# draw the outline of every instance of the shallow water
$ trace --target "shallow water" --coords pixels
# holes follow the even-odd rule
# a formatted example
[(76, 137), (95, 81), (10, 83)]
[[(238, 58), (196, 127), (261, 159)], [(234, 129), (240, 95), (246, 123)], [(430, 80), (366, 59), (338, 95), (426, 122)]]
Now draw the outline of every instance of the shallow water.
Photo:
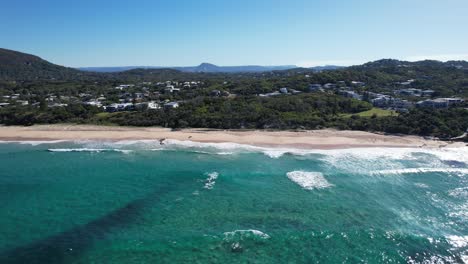
[(164, 147), (153, 141), (91, 142), (5, 143), (0, 145), (0, 263), (287, 263), (391, 263), (468, 263), (468, 148), (434, 150), (381, 148), (314, 151), (263, 148), (234, 144), (202, 144), (191, 142), (169, 141)]

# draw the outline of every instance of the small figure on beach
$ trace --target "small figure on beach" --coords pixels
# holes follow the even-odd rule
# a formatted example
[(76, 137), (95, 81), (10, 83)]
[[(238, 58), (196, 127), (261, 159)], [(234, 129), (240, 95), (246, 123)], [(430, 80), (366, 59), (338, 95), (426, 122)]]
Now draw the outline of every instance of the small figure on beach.
[(165, 142), (166, 138), (163, 138), (159, 140), (160, 145), (165, 145), (164, 140)]

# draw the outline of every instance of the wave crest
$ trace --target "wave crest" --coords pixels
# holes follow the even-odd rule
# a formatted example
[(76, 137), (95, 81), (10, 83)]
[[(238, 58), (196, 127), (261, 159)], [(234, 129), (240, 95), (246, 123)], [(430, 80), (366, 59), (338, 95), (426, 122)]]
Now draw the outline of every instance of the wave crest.
[(269, 239), (270, 237), (269, 235), (261, 231), (252, 229), (247, 229), (249, 230), (237, 230), (229, 232), (225, 232), (224, 235), (224, 241), (229, 242), (233, 240), (242, 240), (248, 238)]
[(378, 174), (382, 175), (389, 174), (406, 174), (427, 173), (435, 172), (450, 173), (455, 173), (468, 174), (468, 169), (462, 168), (407, 168), (403, 169), (385, 170), (383, 170), (370, 172), (374, 175)]
[(132, 150), (116, 149), (103, 149), (85, 148), (63, 148), (61, 149), (48, 149), (49, 152), (91, 152), (95, 153), (106, 152), (118, 152), (127, 154), (132, 152)]
[(334, 186), (328, 182), (324, 177), (322, 173), (318, 172), (295, 171), (292, 171), (287, 173), (287, 177), (294, 182), (303, 188), (307, 190), (320, 189), (331, 187)]
[(216, 182), (215, 180), (218, 178), (219, 174), (218, 172), (213, 172), (205, 174), (209, 177), (205, 180), (205, 183), (204, 188), (209, 190), (213, 189)]

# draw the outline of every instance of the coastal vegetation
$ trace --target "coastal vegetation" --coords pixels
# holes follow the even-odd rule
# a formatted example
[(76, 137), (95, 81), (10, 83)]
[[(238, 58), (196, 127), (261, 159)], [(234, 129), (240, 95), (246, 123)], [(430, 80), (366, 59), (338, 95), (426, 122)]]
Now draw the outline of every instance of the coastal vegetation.
[(347, 117), (351, 117), (354, 115), (356, 115), (360, 117), (376, 117), (395, 116), (399, 114), (396, 111), (392, 110), (383, 109), (374, 107), (374, 108), (359, 113), (353, 114), (344, 114), (343, 116)]
[[(174, 69), (133, 69), (128, 71), (107, 73), (87, 72), (55, 65), (31, 55), (0, 49), (0, 123), (6, 125), (25, 125), (63, 123), (78, 123), (131, 126), (158, 126), (174, 128), (196, 127), (226, 129), (312, 129), (331, 128), (420, 135), (450, 138), (461, 135), (468, 129), (468, 106), (462, 99), (468, 97), (468, 62), (443, 62), (432, 61), (408, 62), (393, 60), (381, 60), (358, 66), (319, 71), (303, 68), (275, 71), (235, 73), (209, 72), (184, 72)], [(415, 107), (418, 101), (443, 97), (461, 97), (458, 104), (438, 106), (434, 100), (434, 107)], [(374, 97), (405, 103), (403, 107), (397, 108), (391, 105), (375, 107)], [(411, 93), (407, 91), (427, 91), (429, 96)], [(315, 90), (310, 88), (320, 86)]]

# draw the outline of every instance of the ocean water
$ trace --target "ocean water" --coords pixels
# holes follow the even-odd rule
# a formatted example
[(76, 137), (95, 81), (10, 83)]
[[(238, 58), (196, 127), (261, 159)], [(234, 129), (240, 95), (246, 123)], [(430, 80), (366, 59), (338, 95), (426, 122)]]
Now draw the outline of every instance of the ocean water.
[(154, 141), (90, 142), (58, 142), (21, 142), (0, 144), (0, 263), (468, 263), (468, 148), (427, 150), (423, 149), (378, 148), (335, 150), (314, 150), (271, 149), (225, 143), (219, 144), (203, 144), (185, 141), (169, 141), (163, 147)]

